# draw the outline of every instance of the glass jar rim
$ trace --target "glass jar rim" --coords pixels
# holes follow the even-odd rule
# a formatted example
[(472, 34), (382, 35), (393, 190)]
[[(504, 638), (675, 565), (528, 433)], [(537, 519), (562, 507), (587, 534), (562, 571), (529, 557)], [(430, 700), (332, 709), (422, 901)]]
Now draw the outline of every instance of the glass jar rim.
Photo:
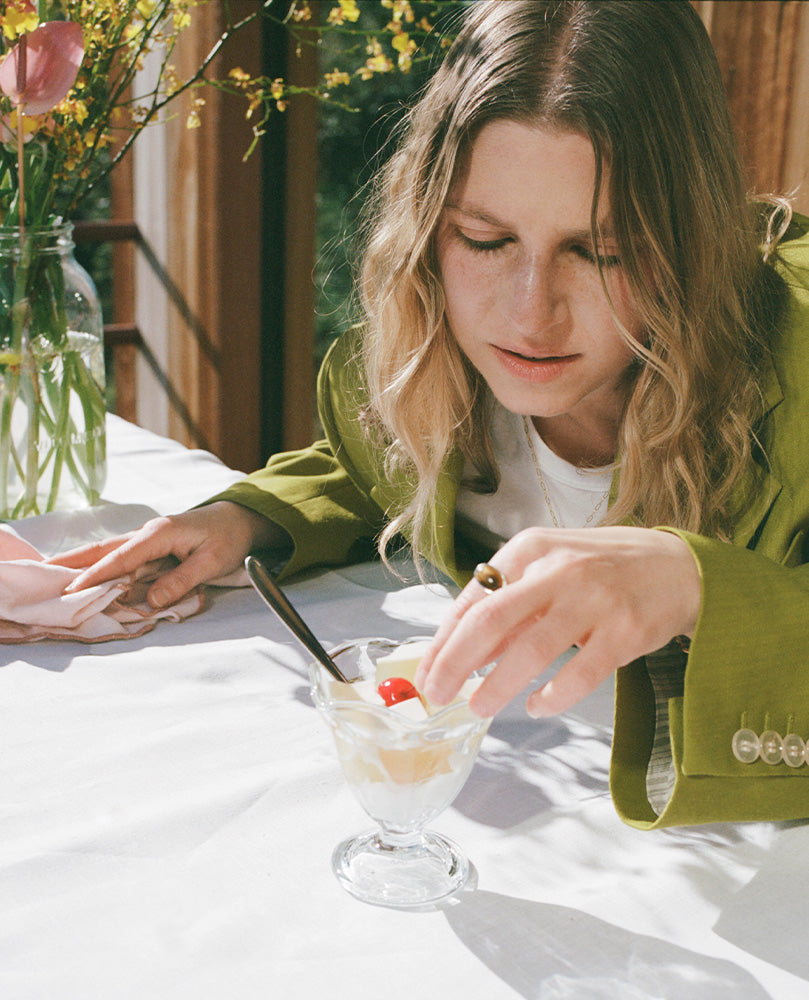
[(0, 225), (0, 253), (6, 256), (19, 255), (26, 244), (35, 246), (38, 252), (64, 252), (74, 247), (73, 232), (74, 227), (71, 221), (57, 220), (49, 224), (25, 226), (27, 227)]

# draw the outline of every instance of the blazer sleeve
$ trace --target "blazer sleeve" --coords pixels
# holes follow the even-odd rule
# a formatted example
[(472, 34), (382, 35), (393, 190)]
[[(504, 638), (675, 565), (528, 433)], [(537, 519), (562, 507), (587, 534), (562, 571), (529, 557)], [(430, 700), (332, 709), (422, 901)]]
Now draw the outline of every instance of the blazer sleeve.
[(343, 565), (369, 558), (374, 548), (374, 541), (384, 522), (384, 511), (372, 497), (380, 456), (361, 429), (356, 415), (363, 403), (355, 336), (347, 336), (334, 343), (322, 365), (318, 380), (318, 408), (326, 436), (306, 449), (278, 454), (270, 458), (266, 466), (207, 501), (228, 500), (245, 506), (263, 515), (285, 530), (291, 540), (291, 554), (280, 575), (285, 577), (310, 567)]
[[(743, 730), (783, 741), (788, 736), (809, 740), (809, 565), (786, 567), (754, 551), (679, 531), (698, 562), (702, 585), (702, 608), (685, 669), (683, 695), (669, 699), (669, 730), (675, 775), (673, 791), (660, 815), (655, 814), (646, 798), (646, 770), (652, 749), (654, 705), (651, 681), (643, 658), (618, 671), (616, 679), (616, 711), (611, 778), (612, 796), (620, 816), (632, 825), (645, 828), (723, 821), (809, 818), (809, 765), (804, 758), (787, 762), (785, 754), (770, 753), (742, 763), (733, 752), (734, 735)], [(795, 549), (802, 549), (807, 539), (796, 535)]]

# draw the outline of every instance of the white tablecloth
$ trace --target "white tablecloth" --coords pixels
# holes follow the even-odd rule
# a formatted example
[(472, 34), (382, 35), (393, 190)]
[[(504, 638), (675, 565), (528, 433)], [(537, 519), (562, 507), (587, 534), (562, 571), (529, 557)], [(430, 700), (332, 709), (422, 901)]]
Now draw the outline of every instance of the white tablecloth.
[[(206, 612), (180, 625), (161, 624), (146, 637), (93, 646), (54, 642), (0, 649), (0, 993), (3, 1000), (220, 1000), (414, 1000), (506, 1000), (517, 997), (564, 1000), (803, 1000), (809, 988), (809, 949), (806, 944), (809, 829), (803, 824), (741, 824), (641, 833), (618, 821), (607, 791), (612, 690), (606, 687), (564, 717), (534, 723), (524, 715), (520, 698), (493, 723), (472, 777), (453, 806), (433, 824), (469, 852), (477, 886), (431, 912), (409, 913), (364, 905), (343, 892), (329, 869), (335, 842), (370, 825), (342, 781), (327, 730), (309, 701), (304, 655), (251, 589), (216, 591)], [(143, 520), (146, 506), (166, 514), (202, 500), (237, 477), (215, 460), (111, 418), (108, 505), (76, 516), (51, 515), (14, 525), (45, 552)], [(326, 644), (362, 634), (401, 637), (434, 629), (451, 598), (445, 587), (401, 584), (374, 565), (315, 575), (288, 586), (290, 596)]]

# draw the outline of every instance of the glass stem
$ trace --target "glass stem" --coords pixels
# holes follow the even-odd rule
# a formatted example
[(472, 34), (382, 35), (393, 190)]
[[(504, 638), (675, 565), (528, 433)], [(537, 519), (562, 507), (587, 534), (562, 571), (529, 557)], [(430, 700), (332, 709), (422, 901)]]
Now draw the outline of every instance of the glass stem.
[(399, 831), (390, 829), (383, 823), (379, 823), (378, 843), (381, 848), (388, 850), (401, 850), (420, 846), (423, 842), (423, 837), (421, 829), (417, 829), (413, 831)]

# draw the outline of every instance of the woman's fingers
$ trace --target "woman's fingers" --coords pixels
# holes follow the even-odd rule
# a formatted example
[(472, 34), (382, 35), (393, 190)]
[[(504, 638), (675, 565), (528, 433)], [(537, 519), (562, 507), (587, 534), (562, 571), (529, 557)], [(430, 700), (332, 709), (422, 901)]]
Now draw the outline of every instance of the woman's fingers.
[(480, 716), (493, 716), (499, 712), (529, 684), (559, 657), (570, 648), (570, 642), (566, 639), (564, 630), (556, 627), (553, 616), (525, 622), (515, 630), (515, 634), (498, 659), (496, 667), (488, 674), (470, 701), (470, 707)]
[(66, 590), (73, 592), (133, 573), (150, 563), (174, 560), (149, 588), (146, 598), (152, 606), (161, 607), (172, 604), (199, 585), (237, 569), (253, 548), (285, 540), (286, 535), (260, 515), (235, 503), (221, 501), (179, 514), (154, 518), (136, 532), (65, 554), (62, 564), (84, 569)]
[(77, 569), (87, 568), (112, 551), (118, 548), (135, 533), (129, 533), (78, 547), (48, 558), (46, 562), (50, 564)]
[(535, 718), (540, 718), (565, 711), (573, 707), (598, 688), (603, 682), (623, 664), (616, 663), (601, 651), (586, 645), (565, 663), (552, 679), (530, 694), (526, 703), (526, 709), (529, 715)]
[(430, 699), (442, 705), (454, 697), (469, 674), (496, 659), (497, 663), (472, 698), (471, 707), (481, 715), (494, 715), (572, 645), (579, 650), (546, 687), (530, 697), (529, 708), (536, 714), (548, 714), (568, 708), (596, 689), (617, 668), (665, 644), (675, 635), (693, 631), (700, 604), (700, 583), (696, 563), (684, 542), (674, 534), (635, 528), (608, 528), (583, 531), (545, 531), (533, 528), (514, 537), (490, 562), (510, 583), (490, 593), (474, 580), (465, 588), (442, 625), (415, 679)]
[[(82, 564), (87, 567), (67, 588), (67, 592), (75, 592), (134, 572), (145, 564), (172, 554), (173, 544), (169, 518), (160, 518), (147, 522), (139, 531), (111, 542), (89, 547), (84, 553), (88, 559)], [(83, 550), (76, 550), (73, 560), (81, 558)], [(100, 558), (92, 560), (92, 556), (101, 554)]]
[[(591, 641), (591, 610), (578, 599), (567, 600), (556, 591), (553, 572), (543, 579), (535, 571), (503, 591), (475, 602), (457, 623), (435, 657), (423, 688), (427, 697), (439, 704), (451, 701), (470, 672), (497, 660), (495, 668), (487, 675), (470, 702), (474, 712), (492, 717), (573, 645)], [(583, 672), (579, 675), (581, 698), (601, 682), (603, 675), (592, 681)]]
[[(416, 672), (414, 680), (417, 687), (427, 693), (428, 677), (430, 681), (429, 696), (437, 705), (451, 699), (455, 693), (454, 687), (459, 687), (468, 674), (495, 657), (503, 650), (497, 645), (497, 634), (503, 631), (503, 624), (495, 625), (492, 643), (485, 646), (485, 641), (476, 647), (476, 652), (485, 659), (477, 666), (467, 665), (457, 647), (458, 641), (475, 629), (476, 623), (474, 616), (469, 617), (478, 602), (485, 598), (490, 600), (488, 607), (490, 615), (497, 612), (492, 606), (498, 601), (497, 594), (486, 592), (474, 579), (464, 589), (456, 599), (435, 634), (430, 648), (422, 659)], [(449, 655), (445, 652), (448, 642), (451, 646)], [(440, 664), (436, 666), (437, 657), (441, 658)], [(453, 647), (457, 655), (452, 656)]]
[[(431, 700), (441, 705), (453, 698), (470, 672), (481, 668), (498, 658), (513, 670), (518, 656), (529, 652), (524, 641), (511, 652), (522, 634), (533, 625), (533, 646), (528, 668), (536, 675), (571, 644), (538, 626), (548, 613), (559, 590), (547, 586), (558, 563), (560, 550), (549, 546), (546, 531), (522, 532), (504, 546), (489, 563), (509, 582), (499, 589), (490, 592), (474, 579), (466, 586), (437, 632), (432, 647), (420, 666), (415, 680)], [(491, 674), (485, 685), (492, 691), (496, 682)]]
[(177, 602), (192, 590), (218, 574), (218, 563), (202, 549), (197, 549), (175, 567), (162, 573), (148, 591), (146, 596), (149, 604), (156, 608), (166, 607)]

